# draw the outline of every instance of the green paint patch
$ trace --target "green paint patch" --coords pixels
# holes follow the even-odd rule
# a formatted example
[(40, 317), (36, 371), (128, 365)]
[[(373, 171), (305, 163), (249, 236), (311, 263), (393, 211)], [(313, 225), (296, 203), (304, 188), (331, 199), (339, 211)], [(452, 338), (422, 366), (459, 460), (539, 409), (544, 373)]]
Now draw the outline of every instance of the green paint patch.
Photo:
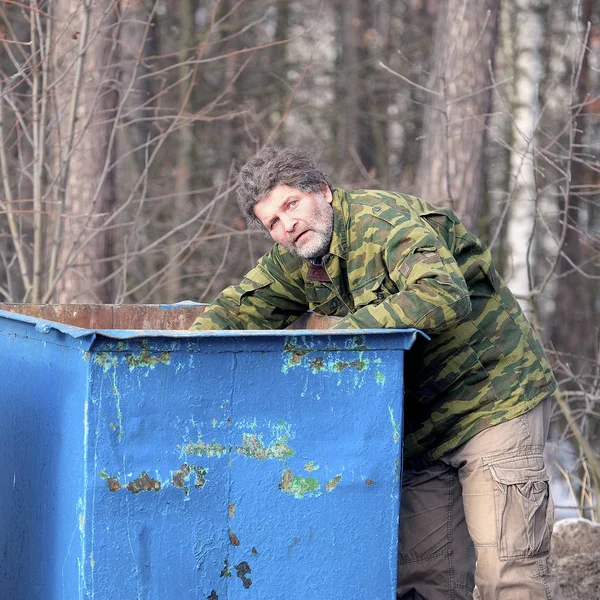
[(126, 350), (128, 346), (125, 342), (121, 341), (117, 343), (116, 350), (121, 352)]
[(329, 492), (333, 491), (337, 485), (338, 485), (342, 478), (342, 476), (340, 475), (336, 475), (335, 477), (326, 483), (326, 491)]
[(400, 437), (399, 428), (399, 424), (395, 422), (394, 411), (392, 407), (388, 407), (389, 415), (390, 413), (390, 418), (393, 428), (393, 438), (395, 443), (399, 443)]
[(242, 445), (236, 447), (236, 451), (246, 457), (261, 460), (273, 459), (284, 460), (288, 457), (295, 456), (295, 451), (286, 443), (290, 438), (287, 436), (283, 436), (268, 446), (265, 446), (260, 435), (246, 433), (242, 435)]
[(306, 495), (315, 493), (320, 489), (320, 485), (317, 479), (313, 477), (309, 477), (305, 478), (295, 475), (291, 470), (286, 468), (283, 473), (280, 482), (278, 486), (284, 493), (292, 495), (296, 498), (302, 498)]
[(308, 461), (304, 466), (305, 471), (310, 472), (312, 472), (319, 469), (319, 465), (315, 465), (313, 461)]
[(386, 378), (384, 374), (381, 371), (377, 370), (376, 371), (376, 380), (377, 384), (381, 386), (385, 385)]
[(229, 450), (224, 446), (215, 441), (209, 444), (208, 444), (200, 439), (195, 443), (191, 443), (184, 445), (183, 450), (185, 454), (212, 457), (221, 457)]
[(105, 373), (112, 368), (117, 366), (118, 362), (118, 356), (110, 352), (99, 352), (94, 356), (93, 363), (102, 367)]

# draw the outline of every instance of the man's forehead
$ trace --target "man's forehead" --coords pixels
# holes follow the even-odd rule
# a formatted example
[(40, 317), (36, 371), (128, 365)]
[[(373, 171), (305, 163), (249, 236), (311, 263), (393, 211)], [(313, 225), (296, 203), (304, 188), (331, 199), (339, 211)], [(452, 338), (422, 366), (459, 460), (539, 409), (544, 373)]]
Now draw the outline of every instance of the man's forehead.
[(262, 200), (273, 200), (276, 202), (283, 201), (291, 195), (295, 194), (302, 193), (299, 189), (282, 184), (279, 184), (272, 189)]

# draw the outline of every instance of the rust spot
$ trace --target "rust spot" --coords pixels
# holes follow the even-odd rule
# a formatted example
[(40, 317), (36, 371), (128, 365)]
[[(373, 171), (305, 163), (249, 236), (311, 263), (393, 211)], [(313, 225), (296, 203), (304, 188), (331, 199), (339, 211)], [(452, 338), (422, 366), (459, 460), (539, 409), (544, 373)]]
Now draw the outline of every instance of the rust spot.
[(255, 547), (252, 547), (251, 551), (252, 555), (256, 557), (257, 555), (258, 557), (258, 552)]
[(228, 514), (229, 518), (234, 518), (235, 516), (236, 504), (230, 504), (228, 507)]
[(161, 488), (161, 483), (154, 479), (149, 477), (145, 471), (137, 478), (129, 482), (126, 487), (130, 491), (134, 494), (137, 494), (143, 491), (154, 491), (158, 492)]
[(289, 365), (299, 365), (302, 361), (303, 357), (312, 351), (308, 348), (303, 348), (295, 344), (291, 343), (284, 344), (284, 351), (291, 354), (290, 358), (288, 359)]
[(346, 368), (351, 367), (356, 367), (359, 372), (365, 369), (365, 362), (361, 360), (358, 360), (350, 362), (345, 362), (339, 361), (334, 364), (334, 372), (340, 372)]
[(230, 544), (234, 546), (238, 546), (241, 544), (240, 543), (239, 539), (231, 528), (229, 528), (228, 532), (230, 543)]
[(377, 483), (370, 479), (366, 479), (365, 482), (365, 483), (367, 486), (371, 486), (376, 484)]
[(212, 590), (210, 595), (207, 598), (207, 600), (218, 600), (218, 596), (215, 590)]
[(178, 470), (173, 473), (172, 480), (174, 486), (183, 489), (184, 487), (184, 483), (186, 479), (190, 474), (191, 470), (188, 464), (184, 463)]
[(116, 427), (115, 428), (115, 424), (111, 422), (110, 424), (109, 422), (109, 427), (114, 431)]
[(342, 477), (341, 475), (336, 475), (334, 478), (327, 482), (326, 487), (326, 491), (329, 492), (333, 491), (340, 481), (341, 481)]
[(208, 471), (207, 469), (194, 465), (189, 465), (185, 462), (178, 470), (173, 473), (172, 480), (174, 486), (180, 488), (187, 494), (189, 490), (187, 485), (185, 485), (192, 471), (196, 476), (195, 487), (200, 488), (204, 486), (206, 482), (205, 477)]
[(224, 566), (220, 574), (220, 577), (231, 577), (232, 575), (231, 571), (230, 571), (228, 562), (228, 558), (225, 558), (224, 562)]
[(326, 368), (323, 357), (318, 357), (309, 361), (309, 363), (310, 367), (313, 372), (313, 373), (317, 373), (321, 371), (326, 369)]
[(118, 491), (121, 487), (120, 483), (119, 483), (118, 479), (114, 478), (108, 478), (107, 481), (107, 486), (111, 492), (113, 492)]
[(154, 368), (158, 363), (162, 363), (166, 365), (170, 365), (171, 353), (167, 351), (163, 351), (158, 355), (154, 355), (145, 347), (139, 355), (130, 354), (126, 354), (124, 358), (127, 363), (130, 370), (132, 370), (138, 367), (145, 367)]
[(246, 561), (242, 561), (238, 565), (234, 565), (238, 577), (242, 580), (243, 586), (246, 589), (250, 588), (252, 584), (252, 580), (247, 577), (248, 574), (251, 574), (251, 569), (249, 565)]
[(232, 424), (232, 420), (231, 418), (227, 418), (226, 423), (227, 421), (227, 425), (231, 425)]

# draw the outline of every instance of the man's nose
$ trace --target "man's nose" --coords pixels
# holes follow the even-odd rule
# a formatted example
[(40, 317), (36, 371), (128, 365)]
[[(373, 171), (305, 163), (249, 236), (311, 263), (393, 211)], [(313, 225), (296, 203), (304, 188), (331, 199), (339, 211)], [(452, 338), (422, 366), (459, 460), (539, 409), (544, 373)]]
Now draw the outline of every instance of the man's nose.
[(297, 220), (291, 217), (285, 216), (286, 217), (282, 217), (282, 222), (286, 233), (289, 233), (293, 231)]

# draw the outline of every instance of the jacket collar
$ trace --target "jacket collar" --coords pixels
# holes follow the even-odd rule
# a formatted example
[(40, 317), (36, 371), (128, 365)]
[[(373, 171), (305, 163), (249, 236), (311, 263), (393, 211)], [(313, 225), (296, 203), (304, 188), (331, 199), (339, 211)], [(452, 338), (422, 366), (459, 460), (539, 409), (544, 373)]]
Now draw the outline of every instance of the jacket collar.
[(331, 244), (330, 245), (329, 253), (337, 256), (346, 260), (348, 250), (347, 241), (348, 217), (348, 208), (345, 197), (345, 191), (338, 189), (334, 189), (332, 203), (334, 224)]

